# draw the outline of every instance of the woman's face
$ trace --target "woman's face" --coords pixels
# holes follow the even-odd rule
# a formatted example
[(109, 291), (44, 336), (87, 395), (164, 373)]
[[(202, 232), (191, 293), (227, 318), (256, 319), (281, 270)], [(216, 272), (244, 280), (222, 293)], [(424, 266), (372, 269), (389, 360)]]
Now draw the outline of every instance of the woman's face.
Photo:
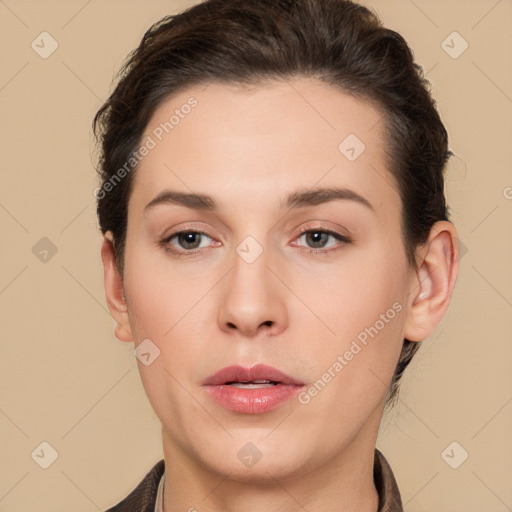
[[(407, 263), (401, 232), (401, 201), (393, 178), (385, 164), (384, 124), (378, 111), (369, 104), (314, 80), (298, 79), (248, 88), (217, 84), (197, 86), (177, 94), (157, 108), (142, 138), (148, 149), (136, 172), (128, 209), (124, 286), (131, 334), (142, 360), (138, 362), (144, 388), (163, 427), (164, 450), (168, 455), (241, 479), (288, 478), (366, 446), (374, 447), (385, 398), (401, 350), (414, 275)], [(247, 371), (258, 364), (277, 369), (288, 377), (264, 369), (260, 374)], [(241, 373), (228, 371), (213, 378), (221, 369), (242, 366)]]

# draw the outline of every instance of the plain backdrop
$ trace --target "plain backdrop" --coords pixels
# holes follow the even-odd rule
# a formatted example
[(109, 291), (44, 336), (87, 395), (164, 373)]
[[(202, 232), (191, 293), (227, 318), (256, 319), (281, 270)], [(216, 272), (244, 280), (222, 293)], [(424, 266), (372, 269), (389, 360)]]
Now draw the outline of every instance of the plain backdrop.
[[(91, 120), (110, 92), (113, 75), (152, 23), (195, 3), (189, 1), (79, 0), (0, 0), (0, 143), (0, 225), (1, 247), (0, 301), (1, 342), (0, 367), (0, 510), (6, 512), (102, 511), (127, 495), (162, 455), (160, 424), (149, 405), (140, 382), (132, 345), (118, 341), (113, 335), (113, 321), (106, 306), (100, 255), (101, 238), (97, 224), (93, 191), (96, 186)], [(407, 512), (504, 512), (512, 508), (512, 374), (512, 250), (511, 229), (512, 207), (512, 1), (506, 0), (367, 0), (365, 4), (376, 9), (387, 25), (405, 36), (428, 77), (456, 157), (449, 164), (446, 193), (463, 248), (460, 272), (450, 310), (434, 334), (424, 342), (404, 377), (398, 406), (383, 419), (377, 445), (393, 467)]]

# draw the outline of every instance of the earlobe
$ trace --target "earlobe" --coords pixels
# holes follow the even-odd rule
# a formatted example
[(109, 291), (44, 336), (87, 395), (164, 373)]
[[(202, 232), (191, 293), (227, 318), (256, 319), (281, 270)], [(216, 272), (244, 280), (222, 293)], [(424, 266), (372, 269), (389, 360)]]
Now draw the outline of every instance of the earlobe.
[(111, 314), (115, 322), (114, 335), (121, 341), (132, 342), (133, 340), (129, 319), (128, 311), (124, 294), (123, 282), (115, 263), (115, 256), (112, 238), (112, 234), (109, 230), (104, 236), (101, 250), (101, 254), (104, 270), (104, 285), (107, 304)]
[(447, 221), (438, 221), (432, 228), (428, 240), (420, 250), (417, 269), (411, 281), (409, 296), (407, 317), (405, 326), (404, 337), (411, 341), (421, 341), (430, 335), (446, 313), (451, 299), (459, 266), (459, 251), (457, 234), (454, 225)]

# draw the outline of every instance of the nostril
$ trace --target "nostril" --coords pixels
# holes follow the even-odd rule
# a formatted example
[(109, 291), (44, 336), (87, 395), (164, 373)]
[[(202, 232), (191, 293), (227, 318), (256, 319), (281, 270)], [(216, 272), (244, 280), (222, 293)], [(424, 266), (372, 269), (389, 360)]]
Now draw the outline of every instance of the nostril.
[[(260, 325), (263, 325), (268, 327), (272, 327), (274, 322), (269, 320), (269, 321), (262, 322)], [(232, 329), (237, 329), (237, 327), (234, 323), (230, 322), (227, 322), (227, 326)]]

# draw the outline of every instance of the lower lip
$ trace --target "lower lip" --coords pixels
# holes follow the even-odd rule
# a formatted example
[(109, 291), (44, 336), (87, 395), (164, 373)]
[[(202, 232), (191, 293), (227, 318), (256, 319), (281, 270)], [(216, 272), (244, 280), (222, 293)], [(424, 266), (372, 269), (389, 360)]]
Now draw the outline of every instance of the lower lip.
[(248, 414), (259, 414), (271, 411), (286, 401), (297, 395), (303, 387), (302, 385), (291, 385), (280, 384), (270, 387), (251, 389), (245, 389), (227, 385), (206, 386), (206, 390), (209, 395), (222, 406), (230, 411)]

